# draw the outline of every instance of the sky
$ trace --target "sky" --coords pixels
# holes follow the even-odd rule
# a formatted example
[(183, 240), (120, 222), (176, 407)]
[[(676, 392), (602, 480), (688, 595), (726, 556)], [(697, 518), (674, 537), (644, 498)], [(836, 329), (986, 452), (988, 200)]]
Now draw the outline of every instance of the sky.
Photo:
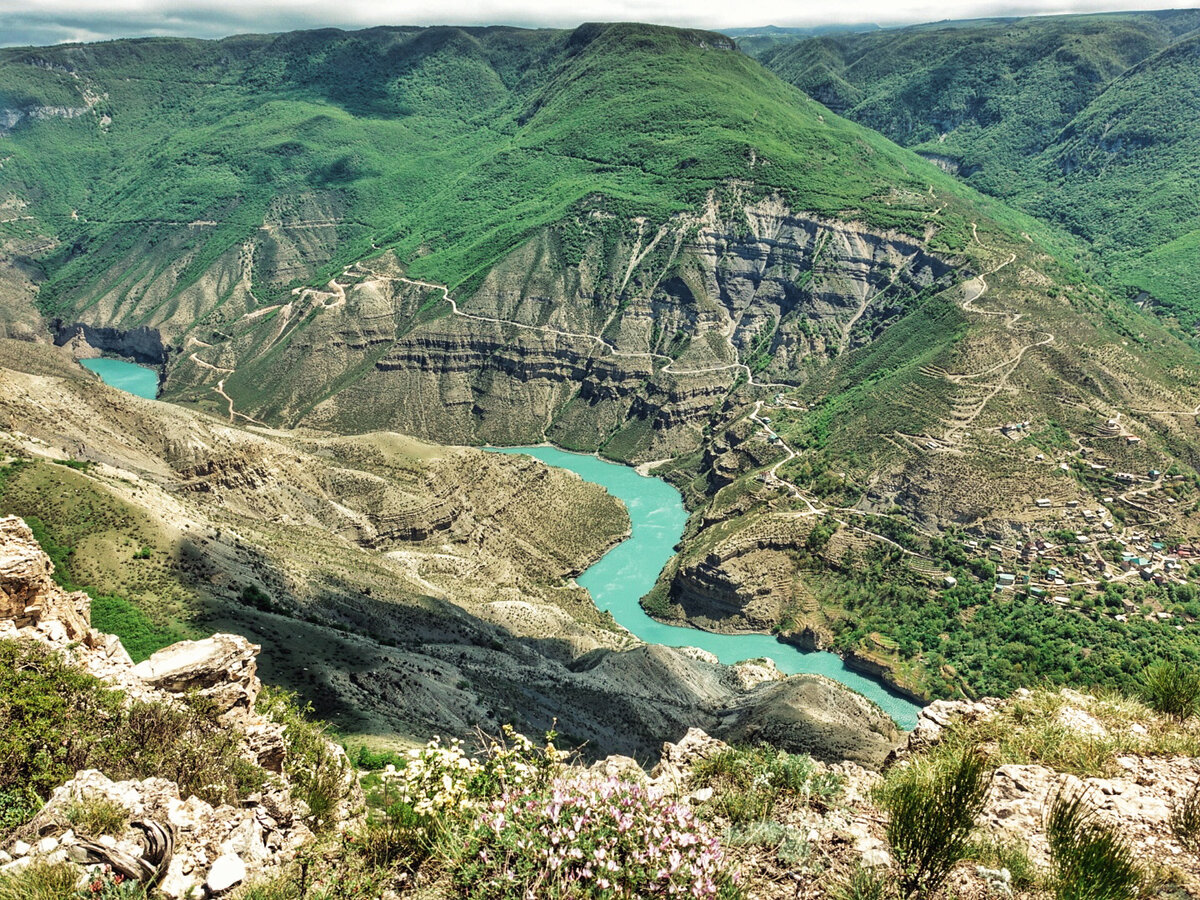
[(637, 21), (715, 29), (766, 25), (797, 26), (874, 23), (886, 26), (962, 18), (1162, 8), (1172, 5), (1162, 0), (1111, 2), (1088, 0), (861, 0), (850, 7), (821, 0), (760, 0), (749, 8), (723, 0), (572, 0), (438, 0), (340, 0), (334, 3), (311, 0), (0, 0), (0, 46), (38, 45), (139, 36), (178, 35), (210, 38), (250, 32), (271, 32), (320, 27), (360, 28), (375, 25), (476, 24), (571, 27), (586, 21)]

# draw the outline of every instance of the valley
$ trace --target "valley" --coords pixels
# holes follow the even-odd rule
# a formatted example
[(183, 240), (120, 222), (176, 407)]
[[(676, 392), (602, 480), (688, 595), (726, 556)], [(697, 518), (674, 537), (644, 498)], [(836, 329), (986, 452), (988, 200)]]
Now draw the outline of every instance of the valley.
[[(353, 733), (420, 737), (488, 716), (548, 725), (620, 752), (645, 752), (691, 716), (733, 734), (776, 692), (793, 707), (814, 690), (835, 710), (858, 703), (820, 681), (755, 683), (700, 656), (637, 643), (573, 582), (627, 527), (612, 499), (551, 470), (456, 447), (550, 445), (638, 467), (678, 488), (687, 516), (676, 552), (642, 602), (654, 622), (829, 652), (912, 699), (999, 694), (1044, 683), (1128, 689), (1149, 660), (1200, 656), (1195, 559), (1200, 527), (1200, 353), (1181, 323), (1130, 300), (1062, 220), (996, 186), (1007, 174), (946, 171), (962, 133), (935, 154), (928, 133), (902, 134), (798, 77), (797, 54), (893, 39), (898, 32), (777, 43), (762, 59), (814, 101), (713, 33), (639, 25), (588, 25), (575, 29), (380, 28), (192, 41), (168, 39), (0, 51), (0, 99), (21, 113), (1, 138), (0, 201), (14, 216), (2, 224), (4, 365), (23, 399), (6, 402), (14, 459), (53, 453), (159, 480), (174, 506), (142, 511), (154, 523), (180, 514), (205, 530), (199, 558), (241, 559), (216, 531), (242, 533), (263, 566), (213, 581), (173, 574), (170, 603), (144, 590), (127, 601), (160, 628), (235, 628), (283, 652), (263, 667)], [(136, 438), (82, 416), (84, 376), (69, 361), (108, 353), (159, 366), (161, 404), (120, 408)], [(1104, 79), (1188, 44), (1184, 13), (1096, 27), (1100, 43), (1129, 26), (1145, 39), (1112, 58)], [(2, 510), (36, 516), (83, 560), (90, 551), (64, 535), (72, 513), (39, 500), (23, 469)], [(120, 596), (111, 558), (76, 576)], [(328, 649), (306, 669), (292, 627)], [(821, 729), (808, 720), (786, 739), (807, 748)], [(1100, 87), (1079, 93), (1079, 108), (1104, 98)], [(139, 493), (106, 480), (125, 505)], [(175, 529), (163, 547), (192, 545)], [(633, 687), (648, 676), (660, 699)]]

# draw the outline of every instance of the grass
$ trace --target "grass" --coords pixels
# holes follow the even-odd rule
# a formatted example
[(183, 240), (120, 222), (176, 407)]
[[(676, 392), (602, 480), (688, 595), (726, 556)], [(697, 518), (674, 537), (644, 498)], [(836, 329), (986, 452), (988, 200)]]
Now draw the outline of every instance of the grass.
[(1179, 845), (1194, 857), (1200, 860), (1200, 785), (1196, 785), (1181, 804), (1172, 811), (1170, 822), (1172, 833)]
[[(162, 611), (186, 613), (184, 590), (171, 573), (167, 553), (155, 561), (153, 549), (144, 542), (155, 528), (141, 514), (104, 490), (82, 472), (41, 462), (18, 461), (0, 469), (0, 513), (21, 515), (54, 565), (53, 579), (66, 591), (84, 591), (92, 595), (92, 625), (101, 631), (117, 635), (136, 663), (147, 658), (156, 650), (192, 636)], [(136, 548), (130, 555), (127, 546)]]
[(1112, 825), (1099, 821), (1083, 790), (1068, 791), (1064, 789), (1050, 799), (1046, 826), (1047, 838), (1053, 870), (1051, 889), (1056, 900), (1136, 900), (1140, 895), (1145, 876), (1131, 847)]
[(691, 776), (696, 783), (713, 789), (713, 796), (706, 804), (708, 811), (727, 819), (736, 826), (768, 820), (772, 817), (778, 804), (786, 801), (819, 806), (829, 803), (841, 790), (840, 780), (835, 776), (818, 770), (811, 758), (776, 750), (765, 745), (726, 749), (697, 763)]
[(69, 804), (64, 811), (65, 818), (76, 833), (94, 838), (103, 835), (116, 835), (121, 833), (129, 823), (131, 812), (125, 806), (104, 796), (85, 796)]
[[(1116, 757), (1123, 755), (1166, 756), (1200, 756), (1200, 730), (1154, 712), (1137, 699), (1111, 693), (1088, 699), (1068, 698), (1058, 691), (1036, 690), (1027, 696), (1015, 698), (992, 717), (969, 724), (958, 722), (951, 726), (945, 738), (946, 745), (958, 748), (988, 745), (996, 764), (1039, 764), (1082, 777), (1103, 777), (1117, 774)], [(1091, 734), (1066, 724), (1059, 714), (1068, 707), (1079, 708), (1094, 718), (1104, 731), (1099, 734)], [(1134, 732), (1134, 724), (1145, 728), (1145, 734)]]
[(76, 883), (79, 871), (76, 867), (68, 863), (57, 863), (35, 862), (14, 874), (0, 874), (0, 900), (65, 900), (76, 896)]
[(1016, 840), (1002, 840), (989, 835), (979, 835), (974, 841), (970, 849), (968, 858), (987, 868), (997, 871), (1007, 869), (1010, 874), (1012, 887), (1018, 891), (1027, 891), (1037, 888), (1041, 881), (1041, 876), (1037, 867), (1030, 858), (1027, 847)]

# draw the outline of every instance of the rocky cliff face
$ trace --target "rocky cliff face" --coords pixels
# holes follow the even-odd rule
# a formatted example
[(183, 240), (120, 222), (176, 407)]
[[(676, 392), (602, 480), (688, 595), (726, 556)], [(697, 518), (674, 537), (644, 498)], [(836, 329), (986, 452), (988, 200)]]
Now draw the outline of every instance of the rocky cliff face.
[(129, 358), (143, 364), (164, 365), (168, 360), (168, 355), (159, 332), (153, 328), (142, 326), (126, 330), (109, 327), (97, 327), (78, 322), (70, 325), (59, 324), (54, 339), (56, 345), (69, 347), (75, 358), (95, 358), (106, 352)]
[(704, 211), (659, 225), (626, 222), (615, 250), (597, 235), (574, 261), (563, 248), (565, 225), (542, 232), (491, 270), (476, 290), (453, 305), (433, 286), (409, 280), (388, 257), (360, 265), (319, 291), (302, 291), (277, 309), (249, 311), (209, 343), (173, 360), (166, 385), (168, 396), (201, 400), (223, 373), (226, 390), (255, 417), (355, 431), (388, 428), (459, 443), (524, 443), (548, 438), (570, 446), (604, 447), (614, 455), (635, 459), (659, 458), (701, 448), (703, 425), (752, 365), (762, 379), (797, 381), (805, 368), (868, 343), (903, 313), (907, 297), (954, 277), (954, 267), (906, 237), (803, 215), (774, 198), (750, 203), (735, 191), (720, 199), (713, 195)]
[[(258, 648), (239, 635), (218, 634), (206, 640), (177, 642), (135, 667), (117, 638), (88, 627), (89, 598), (83, 593), (66, 594), (51, 580), (52, 565), (20, 518), (0, 518), (0, 640), (29, 640), (44, 643), (83, 670), (121, 689), (131, 699), (172, 703), (203, 697), (220, 721), (238, 735), (243, 758), (274, 776), (265, 789), (237, 808), (180, 796), (178, 785), (160, 778), (115, 783), (98, 771), (82, 771), (57, 790), (34, 820), (0, 846), (0, 876), (14, 874), (35, 862), (74, 862), (82, 875), (89, 867), (108, 865), (126, 877), (155, 886), (166, 898), (221, 895), (250, 877), (288, 863), (312, 836), (293, 797), (283, 767), (288, 754), (282, 726), (256, 712), (255, 704), (261, 685), (255, 673)], [(78, 836), (68, 825), (68, 808), (82, 801), (94, 802), (101, 797), (128, 810), (135, 826), (104, 835)], [(347, 779), (343, 805), (334, 813), (338, 820), (348, 818), (353, 792)]]

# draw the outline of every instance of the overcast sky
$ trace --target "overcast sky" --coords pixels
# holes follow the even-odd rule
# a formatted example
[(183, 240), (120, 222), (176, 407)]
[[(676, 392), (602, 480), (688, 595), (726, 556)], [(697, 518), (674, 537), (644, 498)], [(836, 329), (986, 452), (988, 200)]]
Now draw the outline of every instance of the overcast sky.
[(769, 24), (803, 26), (837, 23), (874, 23), (890, 25), (963, 18), (1132, 9), (1153, 9), (1171, 5), (1158, 0), (1106, 3), (1101, 0), (961, 0), (939, 3), (932, 0), (864, 0), (856, 4), (834, 4), (824, 0), (763, 0), (747, 6), (725, 0), (588, 0), (454, 0), (340, 0), (336, 2), (309, 0), (0, 0), (0, 46), (43, 44), (153, 35), (224, 36), (237, 33), (278, 31), (328, 26), (356, 28), (385, 24), (506, 24), (528, 26), (570, 27), (585, 21), (638, 21), (709, 28), (730, 28)]

